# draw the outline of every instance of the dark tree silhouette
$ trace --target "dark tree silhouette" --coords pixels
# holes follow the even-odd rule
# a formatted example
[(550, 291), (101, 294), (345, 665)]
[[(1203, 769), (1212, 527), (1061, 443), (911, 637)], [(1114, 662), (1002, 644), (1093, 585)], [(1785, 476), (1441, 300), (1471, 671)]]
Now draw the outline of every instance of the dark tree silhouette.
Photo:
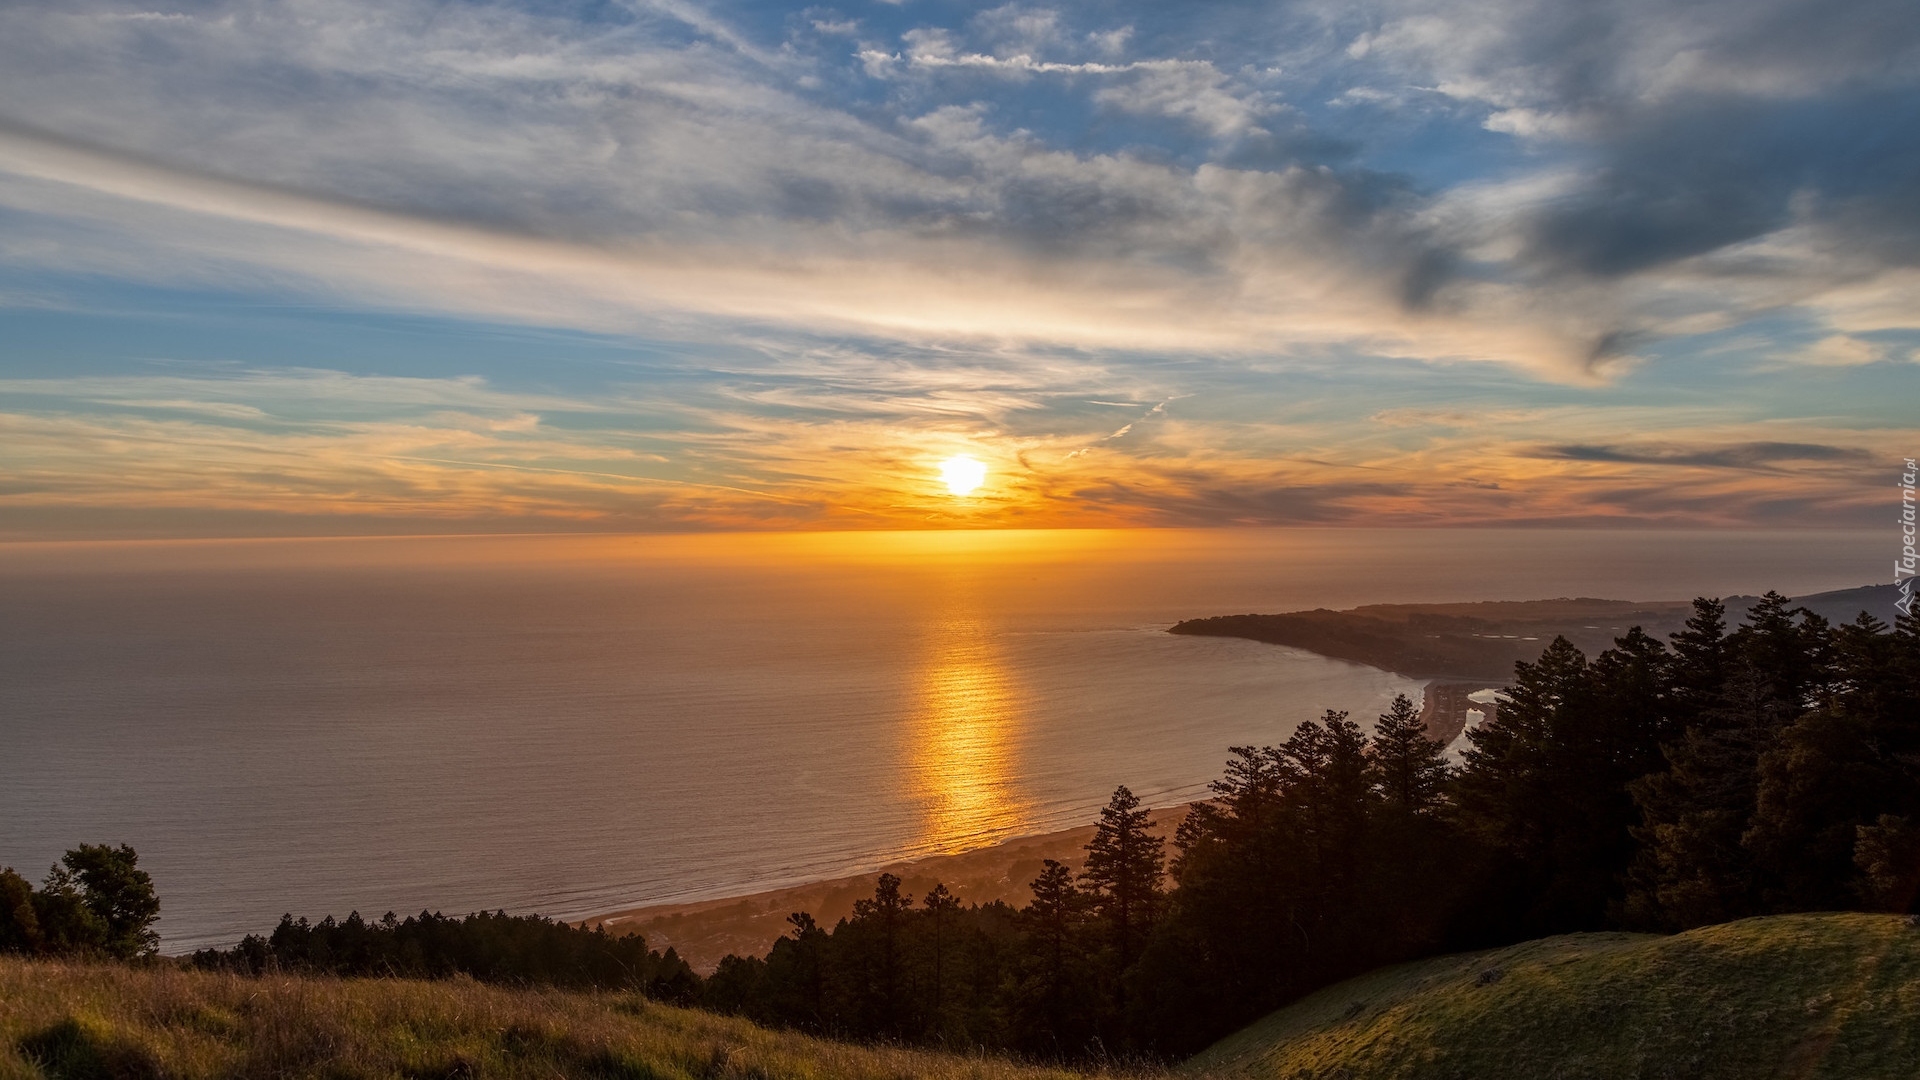
[(1077, 1041), (1066, 1011), (1073, 992), (1077, 940), (1086, 908), (1086, 897), (1076, 888), (1071, 870), (1057, 860), (1046, 859), (1041, 874), (1029, 884), (1035, 899), (1022, 913), (1021, 921), (1029, 938), (1033, 969), (1029, 976), (1028, 999), (1037, 999), (1041, 1022), (1030, 1041), (1059, 1054), (1064, 1046)]
[(857, 955), (856, 964), (861, 976), (854, 989), (862, 1028), (889, 1035), (899, 1035), (904, 1018), (900, 995), (903, 978), (902, 950), (905, 926), (911, 911), (911, 897), (900, 892), (901, 879), (892, 874), (880, 874), (873, 898), (858, 900), (854, 905), (851, 925), (867, 947)]
[(946, 950), (950, 933), (946, 932), (953, 921), (952, 912), (960, 906), (944, 884), (938, 884), (922, 898), (931, 926), (932, 950), (932, 975), (931, 1010), (936, 1016), (941, 1012), (944, 1002), (943, 991)]
[(34, 892), (30, 883), (10, 867), (0, 868), (0, 953), (32, 954), (41, 951), (43, 938), (34, 906)]
[(1380, 715), (1376, 724), (1368, 763), (1372, 782), (1389, 814), (1403, 818), (1430, 816), (1442, 806), (1448, 771), (1444, 747), (1428, 737), (1416, 707), (1406, 695), (1396, 695), (1387, 712)]
[(125, 959), (151, 955), (158, 950), (159, 934), (151, 928), (159, 916), (160, 905), (150, 876), (137, 868), (137, 855), (131, 846), (82, 845), (67, 852), (54, 873), (77, 883), (82, 903), (102, 928), (98, 949), (111, 957)]
[(1087, 884), (1092, 907), (1108, 926), (1120, 969), (1130, 965), (1159, 911), (1164, 871), (1164, 838), (1149, 833), (1150, 812), (1140, 808), (1140, 800), (1125, 785), (1118, 787), (1099, 819), (1094, 836), (1087, 846), (1088, 857), (1081, 877)]
[(150, 876), (137, 868), (137, 855), (132, 847), (82, 844), (70, 850), (50, 870), (37, 891), (11, 868), (0, 869), (0, 952), (131, 960), (149, 957), (157, 951), (159, 936), (152, 928), (161, 908)]

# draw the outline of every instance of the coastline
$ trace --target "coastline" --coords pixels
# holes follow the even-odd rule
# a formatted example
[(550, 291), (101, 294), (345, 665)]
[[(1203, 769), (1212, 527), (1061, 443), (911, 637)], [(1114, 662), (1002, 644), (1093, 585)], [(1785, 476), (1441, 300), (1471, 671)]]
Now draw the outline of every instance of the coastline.
[[(1011, 838), (992, 846), (954, 854), (899, 861), (868, 872), (746, 894), (690, 902), (640, 905), (572, 921), (581, 926), (603, 925), (612, 934), (644, 934), (650, 949), (673, 948), (701, 974), (711, 973), (724, 955), (761, 956), (788, 930), (788, 914), (805, 910), (824, 928), (851, 914), (855, 901), (871, 897), (878, 877), (887, 872), (902, 878), (902, 891), (917, 900), (937, 884), (944, 884), (962, 903), (981, 904), (1002, 901), (1022, 906), (1033, 899), (1028, 883), (1040, 873), (1045, 859), (1054, 859), (1078, 869), (1096, 827), (1092, 822), (1071, 829)], [(1191, 804), (1185, 803), (1151, 809), (1153, 831), (1170, 837)]]
[[(994, 845), (964, 852), (896, 861), (872, 870), (759, 891), (693, 901), (641, 904), (569, 921), (581, 926), (603, 926), (610, 934), (643, 934), (650, 949), (673, 949), (702, 975), (712, 974), (724, 956), (763, 957), (775, 941), (789, 932), (788, 915), (805, 911), (825, 928), (852, 914), (854, 902), (871, 897), (879, 875), (889, 873), (901, 878), (901, 890), (916, 900), (941, 883), (962, 903), (983, 904), (999, 901), (1020, 906), (1032, 901), (1029, 882), (1040, 873), (1045, 859), (1054, 859), (1077, 869), (1096, 828), (1091, 822), (1072, 828), (1009, 838)], [(1492, 716), (1493, 706), (1469, 701), (1469, 693), (1502, 689), (1507, 684), (1469, 675), (1429, 675), (1423, 693), (1420, 715), (1430, 738), (1449, 746), (1466, 728), (1470, 707)], [(1150, 808), (1153, 829), (1170, 839), (1192, 803)], [(1382, 666), (1310, 650), (1303, 650), (1387, 672)]]

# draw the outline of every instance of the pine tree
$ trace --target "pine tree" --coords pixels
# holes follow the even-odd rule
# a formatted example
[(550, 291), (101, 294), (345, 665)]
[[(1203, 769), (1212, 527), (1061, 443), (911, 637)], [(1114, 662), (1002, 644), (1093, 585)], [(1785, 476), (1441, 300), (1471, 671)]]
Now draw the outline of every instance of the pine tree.
[(1048, 1048), (1058, 1052), (1061, 1040), (1068, 1035), (1067, 1006), (1070, 994), (1072, 952), (1078, 927), (1083, 915), (1086, 898), (1075, 886), (1071, 870), (1056, 860), (1046, 859), (1041, 874), (1029, 884), (1035, 899), (1020, 915), (1030, 943), (1029, 953), (1039, 962), (1038, 978), (1045, 1021), (1046, 1041), (1053, 1044)]
[(1405, 695), (1399, 695), (1377, 721), (1368, 759), (1369, 775), (1378, 807), (1363, 856), (1359, 907), (1365, 912), (1365, 936), (1356, 943), (1374, 963), (1389, 963), (1438, 944), (1461, 877), (1451, 823), (1442, 816), (1450, 773), (1442, 744), (1428, 738), (1416, 707)]
[(1800, 611), (1807, 671), (1803, 698), (1812, 706), (1783, 728), (1759, 760), (1755, 812), (1744, 842), (1767, 875), (1767, 903), (1772, 910), (1826, 910), (1846, 907), (1856, 901), (1861, 885), (1855, 878), (1860, 859), (1855, 847), (1863, 829), (1878, 829), (1882, 816), (1909, 817), (1920, 811), (1920, 719), (1914, 707), (1916, 686), (1903, 677), (1902, 641), (1865, 613), (1853, 624), (1829, 631), (1824, 621)]
[(873, 948), (862, 1004), (862, 1011), (871, 1030), (890, 1035), (898, 1035), (902, 1018), (899, 993), (902, 976), (901, 938), (907, 916), (911, 911), (911, 897), (900, 892), (901, 879), (888, 872), (878, 877), (873, 898), (855, 901), (851, 923), (868, 934)]
[[(1661, 643), (1634, 627), (1591, 663), (1564, 638), (1555, 638), (1536, 663), (1516, 665), (1515, 680), (1494, 720), (1470, 732), (1466, 763), (1453, 787), (1457, 816), (1473, 838), (1496, 856), (1481, 909), (1490, 915), (1489, 930), (1503, 921), (1537, 935), (1601, 928), (1624, 904), (1622, 884), (1637, 857), (1635, 828), (1644, 828), (1644, 813), (1629, 794), (1629, 786), (1666, 768), (1660, 747), (1679, 732), (1672, 689), (1674, 660)], [(1694, 627), (1710, 652), (1713, 614), (1709, 606)]]
[(774, 942), (766, 960), (768, 997), (752, 1015), (763, 1022), (779, 1022), (817, 1033), (827, 1030), (827, 996), (825, 956), (831, 949), (830, 937), (809, 912), (795, 912), (788, 915), (789, 933)]
[(1440, 806), (1448, 773), (1444, 746), (1428, 738), (1416, 707), (1404, 693), (1395, 697), (1387, 712), (1380, 715), (1375, 727), (1368, 764), (1371, 781), (1390, 814), (1403, 818), (1431, 815)]
[(1121, 971), (1131, 964), (1158, 912), (1164, 868), (1164, 838), (1149, 833), (1150, 812), (1140, 808), (1140, 800), (1125, 785), (1118, 787), (1101, 816), (1092, 840), (1087, 845), (1088, 858), (1081, 879), (1088, 884), (1093, 906), (1108, 926)]
[(1701, 597), (1693, 600), (1693, 612), (1682, 630), (1670, 635), (1674, 657), (1671, 670), (1675, 710), (1683, 723), (1689, 724), (1719, 700), (1721, 689), (1728, 676), (1730, 645), (1725, 628), (1725, 606), (1720, 600)]
[(1732, 637), (1730, 646), (1753, 670), (1766, 674), (1772, 693), (1794, 717), (1817, 703), (1822, 691), (1823, 674), (1828, 665), (1829, 626), (1825, 620), (1803, 609), (1789, 609), (1787, 597), (1770, 590), (1748, 613), (1745, 621)]
[(1535, 663), (1517, 663), (1514, 683), (1503, 693), (1504, 702), (1492, 721), (1466, 733), (1470, 745), (1463, 754), (1465, 765), (1454, 786), (1463, 822), (1493, 849), (1510, 852), (1525, 862), (1544, 854), (1546, 822), (1536, 812), (1551, 800), (1553, 781), (1551, 774), (1557, 731), (1569, 711), (1583, 705), (1587, 687), (1587, 663), (1583, 654), (1563, 637), (1556, 637)]
[(933, 968), (931, 1001), (933, 1014), (937, 1019), (943, 1006), (943, 985), (947, 930), (947, 924), (953, 922), (952, 913), (959, 908), (959, 903), (943, 883), (939, 883), (922, 898), (926, 916), (931, 923)]
[(1642, 815), (1634, 834), (1641, 845), (1631, 872), (1622, 918), (1631, 926), (1676, 931), (1742, 917), (1760, 911), (1753, 855), (1744, 842), (1756, 808), (1758, 763), (1783, 724), (1787, 709), (1773, 694), (1770, 680), (1741, 659), (1724, 681), (1717, 703), (1700, 714), (1679, 741), (1666, 746), (1667, 770), (1645, 776), (1629, 789)]

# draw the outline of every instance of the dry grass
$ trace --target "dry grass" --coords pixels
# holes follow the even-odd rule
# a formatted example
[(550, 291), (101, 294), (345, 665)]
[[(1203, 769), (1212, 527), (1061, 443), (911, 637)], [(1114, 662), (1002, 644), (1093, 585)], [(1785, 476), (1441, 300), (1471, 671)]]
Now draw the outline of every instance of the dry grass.
[(260, 979), (180, 970), (31, 962), (0, 957), (0, 1079), (110, 1077), (454, 1078), (459, 1077), (750, 1078), (808, 1080), (899, 1080), (911, 1077), (976, 1080), (1080, 1080), (1080, 1074), (1014, 1063), (1004, 1058), (853, 1045), (764, 1030), (744, 1021), (651, 1003), (636, 995), (506, 989), (463, 980), (436, 982), (271, 977)]

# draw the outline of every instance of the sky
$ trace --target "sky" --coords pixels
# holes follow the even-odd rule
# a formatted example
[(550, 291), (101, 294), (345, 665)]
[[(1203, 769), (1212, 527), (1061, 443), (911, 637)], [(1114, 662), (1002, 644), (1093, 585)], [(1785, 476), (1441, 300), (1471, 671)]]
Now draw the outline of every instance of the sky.
[[(1873, 526), (1893, 519), (1901, 460), (1920, 449), (1920, 6), (1909, 0), (1306, 0), (1274, 3), (580, 2), (14, 0), (0, 7), (0, 539), (493, 532), (1240, 525)], [(958, 453), (986, 463), (988, 480), (966, 499), (947, 493), (938, 465)]]

